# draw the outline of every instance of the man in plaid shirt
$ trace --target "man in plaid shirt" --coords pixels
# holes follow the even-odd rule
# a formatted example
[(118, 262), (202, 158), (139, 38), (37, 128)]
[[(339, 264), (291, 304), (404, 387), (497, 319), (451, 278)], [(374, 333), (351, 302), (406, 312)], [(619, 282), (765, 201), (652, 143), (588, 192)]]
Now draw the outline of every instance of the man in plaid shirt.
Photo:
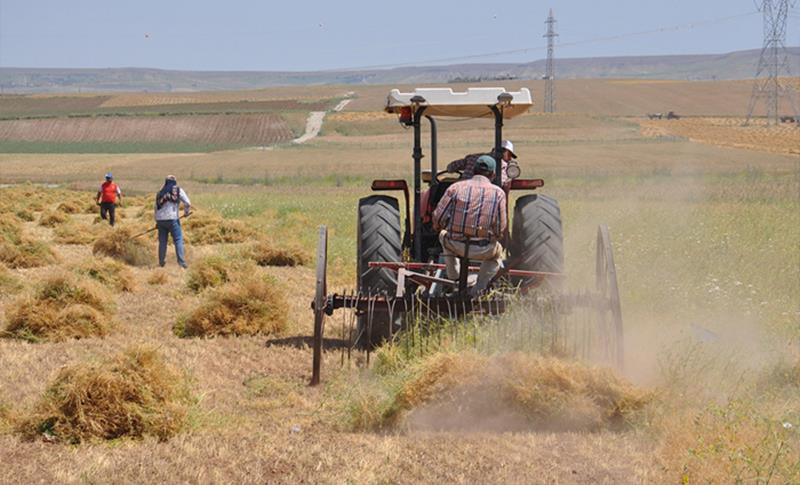
[(470, 291), (473, 296), (485, 290), (491, 280), (502, 265), (503, 246), (497, 241), (505, 232), (507, 226), (506, 205), (506, 197), (504, 191), (492, 183), (496, 168), (496, 162), (491, 156), (483, 155), (476, 160), (473, 177), (453, 184), (447, 190), (435, 209), (433, 216), (433, 227), (440, 232), (439, 238), (443, 248), (448, 278), (455, 280), (459, 275), (459, 266), (457, 258), (463, 258), (466, 252), (466, 243), (469, 239), (469, 248), (468, 259), (482, 261), (476, 285)]

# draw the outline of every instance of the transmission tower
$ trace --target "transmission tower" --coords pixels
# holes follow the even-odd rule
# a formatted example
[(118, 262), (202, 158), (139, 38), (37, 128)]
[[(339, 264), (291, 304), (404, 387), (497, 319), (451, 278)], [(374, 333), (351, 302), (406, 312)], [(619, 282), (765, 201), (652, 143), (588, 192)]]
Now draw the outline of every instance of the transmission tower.
[[(764, 40), (755, 77), (756, 78), (749, 105), (745, 127), (750, 123), (756, 106), (760, 100), (764, 100), (768, 124), (780, 124), (780, 98), (786, 98), (796, 120), (798, 115), (794, 89), (791, 83), (791, 73), (785, 44), (788, 14), (791, 7), (795, 5), (797, 0), (759, 0), (758, 8), (763, 14), (763, 31)], [(785, 76), (789, 81), (785, 84), (781, 82), (780, 76)]]
[(545, 82), (544, 112), (549, 113), (555, 112), (555, 100), (554, 83), (555, 79), (554, 58), (554, 43), (555, 39), (558, 35), (555, 31), (555, 25), (556, 21), (553, 14), (553, 10), (550, 9), (548, 18), (545, 23), (547, 26), (547, 33), (543, 36), (547, 38), (547, 54)]

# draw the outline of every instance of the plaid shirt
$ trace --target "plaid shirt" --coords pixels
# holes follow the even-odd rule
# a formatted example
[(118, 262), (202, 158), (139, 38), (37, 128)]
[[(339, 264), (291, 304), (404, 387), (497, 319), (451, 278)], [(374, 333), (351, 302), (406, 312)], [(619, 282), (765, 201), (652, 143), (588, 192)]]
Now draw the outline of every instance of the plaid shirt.
[[(491, 153), (473, 153), (465, 156), (464, 158), (455, 160), (451, 162), (447, 165), (447, 171), (451, 172), (462, 171), (462, 179), (469, 179), (473, 177), (474, 173), (474, 168), (478, 158), (483, 155), (493, 156)], [(507, 175), (507, 162), (503, 159), (501, 162), (501, 183), (503, 187), (507, 186), (509, 181)]]
[(472, 178), (455, 183), (449, 187), (435, 209), (433, 216), (433, 223), (435, 230), (446, 229), (453, 240), (462, 240), (468, 237), (478, 239), (496, 239), (502, 236), (507, 226), (506, 211), (506, 196), (502, 189), (492, 184), (490, 180), (482, 175), (474, 175)]

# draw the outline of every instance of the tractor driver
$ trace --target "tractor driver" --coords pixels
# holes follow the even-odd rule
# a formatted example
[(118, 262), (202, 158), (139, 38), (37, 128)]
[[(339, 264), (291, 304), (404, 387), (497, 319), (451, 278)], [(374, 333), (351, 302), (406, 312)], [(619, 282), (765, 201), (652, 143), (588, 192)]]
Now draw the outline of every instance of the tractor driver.
[[(471, 178), (474, 172), (474, 166), (479, 157), (484, 154), (481, 153), (467, 154), (464, 158), (455, 160), (451, 162), (447, 165), (447, 171), (452, 172), (461, 171), (463, 180)], [(502, 167), (501, 171), (502, 177), (501, 185), (507, 194), (511, 181), (507, 175), (507, 168), (510, 161), (518, 157), (514, 152), (514, 148), (513, 143), (509, 140), (503, 140), (501, 144), (502, 152)]]
[(469, 244), (468, 259), (481, 261), (477, 283), (470, 290), (470, 295), (475, 296), (483, 292), (502, 265), (503, 246), (497, 241), (505, 232), (507, 224), (506, 205), (506, 196), (503, 190), (492, 183), (496, 169), (496, 160), (488, 155), (481, 155), (474, 163), (474, 174), (471, 178), (454, 184), (449, 187), (435, 209), (433, 216), (433, 227), (439, 234), (439, 238), (442, 245), (448, 278), (457, 281), (459, 274), (459, 264), (456, 258), (464, 258), (467, 240)]

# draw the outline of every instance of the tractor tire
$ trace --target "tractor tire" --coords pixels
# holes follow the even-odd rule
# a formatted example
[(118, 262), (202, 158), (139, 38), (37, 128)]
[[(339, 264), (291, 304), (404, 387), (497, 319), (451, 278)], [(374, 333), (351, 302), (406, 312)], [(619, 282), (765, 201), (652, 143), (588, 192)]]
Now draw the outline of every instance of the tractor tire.
[[(402, 248), (399, 204), (396, 198), (382, 195), (373, 195), (359, 200), (357, 235), (357, 289), (363, 295), (385, 294), (394, 297), (397, 285), (396, 272), (385, 268), (370, 268), (368, 262), (377, 262), (402, 261)], [(371, 326), (368, 315), (358, 316), (358, 345), (364, 348), (373, 348), (391, 336), (390, 327), (390, 318), (396, 325), (401, 319), (397, 315), (390, 317), (383, 307), (372, 313)]]
[[(564, 265), (563, 236), (562, 224), (559, 205), (555, 199), (543, 195), (533, 194), (521, 197), (516, 201), (512, 229), (511, 246), (513, 269), (558, 273), (563, 273)], [(559, 292), (560, 287), (560, 281), (555, 279), (546, 279), (543, 287), (551, 291)]]

